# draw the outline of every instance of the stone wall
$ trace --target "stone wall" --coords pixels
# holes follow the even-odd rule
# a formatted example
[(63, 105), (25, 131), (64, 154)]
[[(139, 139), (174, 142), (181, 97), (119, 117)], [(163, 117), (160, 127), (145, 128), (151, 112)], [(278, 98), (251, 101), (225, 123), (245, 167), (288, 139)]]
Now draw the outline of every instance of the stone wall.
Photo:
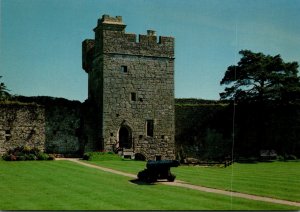
[(193, 157), (205, 160), (218, 160), (232, 155), (233, 135), (233, 126), (234, 128), (234, 152), (233, 157), (238, 159), (240, 157), (259, 157), (260, 151), (265, 150), (275, 150), (277, 154), (287, 158), (295, 156), (300, 157), (300, 107), (299, 103), (283, 105), (268, 102), (263, 106), (254, 103), (240, 104), (235, 106), (235, 119), (233, 123), (233, 105), (222, 101), (192, 100), (181, 99), (176, 101), (175, 107), (176, 127), (176, 150), (178, 158), (181, 159), (188, 157)]
[(48, 153), (73, 154), (77, 154), (82, 152), (80, 140), (80, 116), (81, 118), (80, 102), (76, 103), (67, 105), (67, 104), (56, 105), (54, 104), (50, 106), (46, 106), (45, 121), (45, 133), (46, 137), (45, 148)]
[[(158, 40), (154, 30), (148, 30), (147, 35), (139, 35), (139, 41), (135, 34), (125, 33), (126, 26), (122, 21), (122, 16), (112, 17), (105, 15), (98, 20), (98, 24), (95, 30), (95, 40), (88, 39), (83, 42), (83, 67), (89, 76), (89, 102), (94, 105), (94, 111), (97, 111), (96, 115), (85, 118), (87, 124), (94, 122), (98, 123), (97, 126), (92, 126), (96, 131), (88, 133), (87, 143), (87, 147), (99, 147), (103, 150), (110, 151), (114, 151), (119, 148), (127, 149), (132, 152), (142, 154), (148, 159), (163, 158), (175, 158), (174, 139), (175, 132), (174, 113), (174, 38), (160, 36)], [(150, 129), (154, 131), (149, 133)]]
[(62, 98), (44, 97), (28, 97), (20, 96), (15, 99), (19, 103), (12, 103), (0, 104), (0, 153), (3, 153), (12, 148), (25, 145), (33, 147), (34, 146), (48, 153), (69, 154), (81, 154), (83, 151), (83, 142), (81, 128), (81, 103), (78, 101), (70, 101)]
[[(196, 100), (176, 99), (175, 110), (176, 136), (175, 134), (177, 158), (182, 159), (188, 157), (199, 158), (218, 157), (230, 153), (230, 149), (231, 145), (228, 145), (228, 142), (231, 137), (232, 127), (232, 111), (228, 104), (222, 103), (218, 101)], [(212, 150), (217, 150), (213, 153), (214, 156), (211, 155)]]
[(45, 150), (45, 140), (46, 142), (45, 133), (45, 111), (44, 107), (32, 104), (4, 103), (0, 103), (0, 154), (4, 153), (8, 150), (20, 146), (25, 146), (35, 147), (43, 151)]

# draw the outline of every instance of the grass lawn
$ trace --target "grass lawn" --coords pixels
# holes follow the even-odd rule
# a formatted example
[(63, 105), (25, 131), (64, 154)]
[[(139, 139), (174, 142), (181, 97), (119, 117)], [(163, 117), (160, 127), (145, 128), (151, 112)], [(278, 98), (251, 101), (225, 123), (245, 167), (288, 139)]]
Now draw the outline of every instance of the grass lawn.
[[(232, 210), (293, 210), (300, 209), (294, 207), (248, 200), (220, 195), (196, 191), (189, 189), (175, 187), (163, 185), (138, 185), (130, 182), (130, 178), (108, 173), (95, 169), (87, 167), (67, 161), (28, 161), (12, 162), (0, 161), (0, 210)], [(136, 164), (135, 167), (144, 166), (145, 163), (137, 163), (129, 161), (121, 161), (125, 167), (125, 164)], [(135, 168), (127, 168), (132, 170)]]
[[(181, 166), (177, 168), (172, 168), (171, 170), (177, 177), (176, 179), (185, 181), (192, 184), (227, 190), (231, 190), (239, 192), (271, 197), (300, 202), (300, 162), (266, 162), (262, 163), (256, 163), (250, 164), (234, 163), (233, 165), (226, 168), (212, 167), (186, 166)], [(99, 162), (93, 161), (92, 163), (136, 174), (145, 168), (145, 162), (131, 161), (103, 161)]]

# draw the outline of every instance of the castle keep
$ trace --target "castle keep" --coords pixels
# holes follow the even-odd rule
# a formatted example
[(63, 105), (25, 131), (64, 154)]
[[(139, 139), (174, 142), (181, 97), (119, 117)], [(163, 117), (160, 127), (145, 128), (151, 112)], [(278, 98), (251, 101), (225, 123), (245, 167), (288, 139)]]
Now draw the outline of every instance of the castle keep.
[(126, 25), (122, 22), (122, 16), (112, 17), (104, 14), (94, 30), (95, 34), (95, 39), (87, 39), (82, 42), (82, 64), (83, 68), (88, 74), (88, 101), (90, 106), (90, 112), (85, 119), (85, 130), (87, 135), (85, 147), (85, 151), (90, 151), (101, 150), (117, 152), (125, 157), (142, 157), (146, 159), (172, 159), (175, 157), (174, 138), (175, 133), (174, 112), (174, 37), (156, 36), (155, 30), (147, 30), (147, 35), (142, 35), (130, 34), (125, 32)]

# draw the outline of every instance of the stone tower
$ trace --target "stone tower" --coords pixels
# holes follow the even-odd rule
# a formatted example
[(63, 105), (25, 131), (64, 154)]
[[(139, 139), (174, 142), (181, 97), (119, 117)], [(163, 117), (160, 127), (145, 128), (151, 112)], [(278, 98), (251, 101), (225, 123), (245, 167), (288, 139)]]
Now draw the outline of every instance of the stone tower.
[(85, 151), (103, 150), (117, 152), (125, 157), (137, 157), (147, 159), (175, 159), (174, 137), (175, 133), (174, 112), (174, 37), (156, 36), (155, 30), (147, 30), (147, 35), (139, 35), (137, 40), (137, 35), (125, 32), (126, 25), (122, 21), (122, 16), (111, 17), (108, 15), (103, 15), (94, 30), (95, 34), (95, 39), (87, 39), (83, 41), (82, 46), (83, 68), (88, 74), (88, 101), (91, 105), (87, 109), (91, 111), (86, 123), (87, 135), (85, 147)]

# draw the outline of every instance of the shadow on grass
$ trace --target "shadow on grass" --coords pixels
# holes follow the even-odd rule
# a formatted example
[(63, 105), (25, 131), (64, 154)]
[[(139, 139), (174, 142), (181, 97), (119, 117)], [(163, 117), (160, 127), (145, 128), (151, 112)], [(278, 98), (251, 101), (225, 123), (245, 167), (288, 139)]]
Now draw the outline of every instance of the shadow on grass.
[(254, 160), (238, 160), (235, 162), (245, 164), (255, 164), (259, 162), (260, 161)]
[(132, 180), (128, 180), (132, 183), (138, 185), (147, 185), (150, 186), (148, 185), (152, 186), (156, 184), (153, 183), (149, 183), (136, 179)]
[(272, 163), (276, 161), (277, 160), (273, 160), (269, 159), (271, 160), (265, 159), (240, 159), (235, 161), (238, 163), (250, 164), (265, 163)]

